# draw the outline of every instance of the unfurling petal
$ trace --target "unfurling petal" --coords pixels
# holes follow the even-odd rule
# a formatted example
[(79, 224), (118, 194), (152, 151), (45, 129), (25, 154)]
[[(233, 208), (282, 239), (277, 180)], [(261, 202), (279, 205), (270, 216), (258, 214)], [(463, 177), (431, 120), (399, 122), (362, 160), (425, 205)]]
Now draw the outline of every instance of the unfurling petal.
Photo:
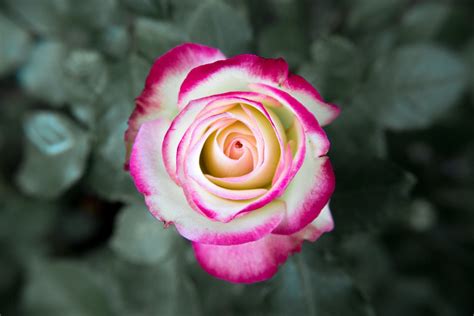
[(128, 122), (129, 126), (125, 134), (125, 139), (127, 150), (126, 164), (127, 164), (131, 148), (137, 133), (142, 123), (160, 117), (165, 117), (169, 119), (178, 112), (177, 105), (179, 88), (184, 79), (191, 70), (196, 67), (205, 64), (224, 59), (226, 57), (217, 49), (197, 44), (187, 43), (172, 49), (157, 59), (153, 65), (147, 77), (144, 90), (136, 100), (135, 108)]

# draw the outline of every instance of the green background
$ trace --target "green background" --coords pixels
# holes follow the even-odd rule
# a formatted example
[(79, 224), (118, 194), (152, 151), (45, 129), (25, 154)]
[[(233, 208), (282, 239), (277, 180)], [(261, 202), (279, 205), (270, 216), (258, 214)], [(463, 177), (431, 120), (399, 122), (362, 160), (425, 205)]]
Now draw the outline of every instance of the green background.
[[(474, 1), (358, 0), (249, 0), (245, 1), (229, 0), (0, 0), (0, 315), (137, 315), (310, 315), (314, 316), (383, 315), (471, 315), (474, 311), (474, 85)], [(165, 230), (148, 213), (128, 174), (122, 170), (124, 153), (123, 133), (136, 96), (140, 93), (152, 61), (167, 50), (188, 40), (218, 47), (229, 56), (250, 52), (266, 57), (285, 57), (293, 71), (312, 81), (326, 100), (341, 105), (342, 115), (326, 129), (332, 143), (330, 154), (336, 173), (337, 187), (331, 202), (336, 229), (313, 244), (305, 242), (302, 253), (292, 257), (272, 280), (254, 285), (236, 285), (214, 279), (202, 271), (194, 259), (190, 245), (172, 229)]]

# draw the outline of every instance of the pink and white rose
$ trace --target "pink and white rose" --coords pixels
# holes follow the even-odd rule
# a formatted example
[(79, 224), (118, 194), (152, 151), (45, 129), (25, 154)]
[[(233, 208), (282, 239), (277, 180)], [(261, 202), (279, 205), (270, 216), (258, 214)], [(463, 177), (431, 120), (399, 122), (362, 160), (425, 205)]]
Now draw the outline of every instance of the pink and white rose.
[(198, 262), (210, 274), (230, 282), (249, 283), (265, 280), (273, 276), (290, 254), (300, 250), (304, 240), (315, 241), (320, 235), (333, 229), (333, 222), (328, 204), (335, 185), (334, 175), (327, 154), (330, 145), (323, 128), (338, 116), (339, 110), (337, 106), (324, 102), (319, 93), (305, 79), (289, 72), (287, 63), (282, 59), (267, 59), (252, 55), (243, 55), (227, 58), (217, 49), (196, 44), (188, 43), (174, 48), (156, 60), (147, 78), (144, 90), (136, 100), (136, 107), (129, 120), (129, 127), (125, 134), (128, 155), (126, 164), (151, 213), (166, 225), (173, 224), (181, 235), (191, 241)]

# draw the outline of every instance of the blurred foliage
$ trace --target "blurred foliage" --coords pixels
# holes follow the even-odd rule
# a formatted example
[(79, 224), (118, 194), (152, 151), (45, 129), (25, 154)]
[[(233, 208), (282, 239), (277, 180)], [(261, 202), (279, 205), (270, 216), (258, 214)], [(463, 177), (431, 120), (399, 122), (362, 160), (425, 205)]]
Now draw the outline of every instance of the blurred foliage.
[[(264, 0), (260, 1), (244, 0), (0, 0), (0, 184), (0, 314), (5, 315), (343, 315), (469, 315), (473, 314), (474, 272), (474, 124), (474, 34), (472, 26), (474, 2), (465, 0)], [(165, 229), (149, 214), (129, 175), (123, 169), (123, 135), (135, 96), (139, 94), (153, 59), (184, 40), (216, 46), (229, 55), (252, 52), (267, 57), (285, 57), (292, 70), (310, 80), (327, 100), (341, 105), (342, 115), (326, 129), (332, 142), (331, 157), (337, 176), (337, 187), (331, 203), (337, 229), (314, 244), (305, 243), (302, 253), (291, 258), (271, 281), (253, 285), (230, 284), (210, 277), (194, 261), (191, 246), (171, 228)]]

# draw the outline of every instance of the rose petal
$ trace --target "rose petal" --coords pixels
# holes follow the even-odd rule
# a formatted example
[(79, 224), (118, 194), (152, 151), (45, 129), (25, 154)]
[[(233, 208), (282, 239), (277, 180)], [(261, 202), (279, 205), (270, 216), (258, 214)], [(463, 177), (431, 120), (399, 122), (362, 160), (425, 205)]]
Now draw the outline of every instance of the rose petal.
[(303, 164), (293, 179), (287, 187), (285, 192), (279, 199), (286, 202), (287, 209), (285, 217), (277, 228), (272, 233), (286, 235), (293, 234), (309, 224), (319, 215), (323, 208), (328, 202), (335, 188), (335, 180), (333, 171), (328, 157), (315, 157), (311, 149), (310, 151), (311, 146), (306, 146), (307, 150)]
[(279, 266), (285, 262), (290, 254), (300, 251), (302, 240), (291, 236), (286, 236), (269, 234), (269, 235), (256, 241), (243, 244), (227, 246), (209, 245), (193, 242), (193, 246), (197, 260), (204, 270), (217, 278), (236, 283), (253, 283), (266, 280), (272, 277), (277, 271)]
[(227, 281), (239, 283), (253, 283), (266, 280), (270, 278), (277, 272), (279, 265), (283, 264), (290, 255), (301, 250), (301, 246), (304, 240), (314, 242), (324, 233), (332, 230), (334, 226), (328, 203), (323, 209), (317, 218), (301, 230), (292, 235), (287, 236), (271, 234), (259, 240), (239, 245), (224, 246), (214, 245), (207, 245), (193, 242), (193, 246), (197, 260), (204, 270), (216, 277)]
[(182, 149), (181, 152), (185, 152), (185, 147), (187, 147), (189, 140), (184, 140), (186, 132), (193, 125), (199, 124), (199, 122), (207, 117), (224, 112), (235, 105), (230, 103), (232, 103), (231, 98), (254, 98), (260, 100), (264, 100), (267, 102), (271, 102), (268, 97), (262, 96), (256, 93), (250, 92), (235, 92), (207, 97), (191, 101), (178, 115), (173, 121), (170, 128), (167, 133), (163, 145), (163, 150), (166, 168), (171, 177), (178, 183), (177, 169), (182, 163), (184, 156), (178, 157), (178, 148), (181, 144)]
[(285, 207), (283, 202), (275, 201), (262, 208), (246, 214), (226, 224), (210, 220), (190, 207), (181, 188), (172, 181), (164, 167), (161, 148), (165, 133), (170, 123), (163, 119), (158, 119), (142, 124), (134, 144), (130, 160), (130, 172), (139, 191), (144, 194), (147, 205), (151, 213), (157, 218), (168, 223), (174, 223), (181, 235), (190, 240), (202, 243), (224, 245), (239, 244), (257, 240), (269, 234), (281, 221)]
[(184, 107), (190, 100), (201, 98), (210, 95), (233, 91), (248, 91), (248, 84), (255, 83), (263, 83), (275, 87), (280, 88), (290, 94), (309, 109), (317, 118), (321, 126), (327, 125), (338, 116), (339, 110), (337, 106), (324, 102), (315, 88), (300, 76), (289, 73), (287, 63), (282, 59), (268, 59), (253, 55), (246, 54), (237, 56), (198, 67), (192, 70), (183, 82), (179, 94), (179, 104), (180, 108)]
[[(263, 148), (263, 153), (259, 152), (260, 163), (249, 173), (235, 177), (218, 177), (210, 175), (206, 175), (211, 181), (223, 187), (233, 189), (249, 189), (263, 187), (271, 182), (277, 165), (281, 159), (281, 154), (286, 138), (284, 134), (277, 132), (276, 124), (272, 120), (268, 114), (264, 115), (253, 107), (242, 106), (233, 109), (228, 112), (231, 117), (243, 123), (251, 129), (257, 128), (260, 133), (254, 133), (262, 135), (262, 139), (257, 139), (257, 148)], [(256, 106), (256, 104), (248, 99), (247, 103)], [(190, 158), (188, 165), (194, 164)], [(200, 152), (200, 148), (196, 147), (196, 151)], [(278, 139), (284, 137), (283, 141)]]
[(226, 58), (219, 50), (198, 44), (186, 43), (172, 49), (157, 59), (153, 65), (147, 77), (144, 90), (136, 100), (136, 106), (128, 122), (129, 126), (125, 134), (125, 138), (127, 149), (127, 153), (126, 160), (128, 161), (129, 154), (140, 125), (144, 122), (159, 117), (164, 117), (171, 118), (172, 115), (177, 112), (177, 104), (179, 87), (192, 68)]
[(317, 90), (308, 82), (303, 77), (294, 74), (290, 74), (287, 79), (280, 88), (292, 96), (305, 106), (317, 119), (320, 126), (325, 126), (331, 123), (340, 114), (340, 110), (337, 105), (325, 102)]
[(266, 94), (274, 98), (293, 112), (297, 116), (298, 120), (303, 126), (308, 137), (311, 138), (313, 146), (315, 149), (315, 155), (320, 156), (324, 155), (329, 151), (330, 144), (325, 132), (320, 126), (316, 118), (306, 107), (293, 97), (280, 89), (263, 84), (251, 84), (250, 88), (255, 91)]
[(179, 96), (179, 107), (181, 108), (187, 105), (190, 101), (212, 95), (233, 91), (249, 91), (248, 84), (254, 82), (261, 82), (269, 84), (278, 84), (284, 82), (288, 76), (288, 64), (282, 59), (268, 59), (259, 57), (255, 55), (244, 54), (211, 64), (207, 67), (197, 67), (191, 71), (183, 82), (180, 89)]
[[(289, 155), (281, 155), (281, 159), (288, 170), (291, 165), (291, 148), (286, 150), (283, 146), (286, 135), (278, 135), (284, 140), (276, 143), (269, 138), (271, 134), (283, 133), (282, 128), (274, 126), (272, 132), (269, 122), (278, 125), (266, 111), (267, 114), (263, 122), (256, 121), (254, 125), (259, 125), (265, 136), (265, 152), (267, 164), (270, 164), (270, 170), (266, 164), (245, 176), (220, 178), (204, 175), (199, 165), (202, 149), (207, 140), (208, 135), (213, 133), (213, 129), (207, 129), (206, 135), (199, 134), (199, 142), (186, 154), (185, 172), (180, 181), (187, 196), (188, 202), (212, 219), (224, 222), (228, 222), (234, 219), (237, 215), (257, 209), (270, 202), (283, 192), (289, 181), (296, 171), (292, 173), (284, 172), (282, 178), (270, 190), (262, 189), (261, 185), (274, 180), (276, 160), (280, 157), (273, 154), (277, 146)], [(230, 109), (227, 114), (251, 126), (253, 121), (247, 121), (245, 111)], [(245, 102), (255, 105), (249, 100), (239, 98), (235, 100)], [(234, 182), (232, 187), (228, 185), (229, 179)], [(259, 115), (254, 112), (253, 116), (263, 116), (259, 111)], [(240, 201), (247, 197), (248, 201)], [(254, 179), (261, 181), (255, 183)]]
[(295, 236), (298, 236), (303, 239), (308, 240), (312, 242), (316, 241), (323, 233), (332, 231), (334, 227), (334, 223), (328, 203), (322, 210), (315, 220), (314, 220), (303, 229), (295, 234)]
[[(212, 134), (209, 139), (205, 142), (201, 158), (207, 173), (220, 177), (239, 176), (249, 173), (255, 168), (258, 158), (257, 150), (255, 146), (255, 137), (251, 136), (251, 132), (240, 122), (236, 122), (224, 128), (219, 129), (216, 133)], [(237, 142), (242, 145), (238, 148), (236, 145)]]

